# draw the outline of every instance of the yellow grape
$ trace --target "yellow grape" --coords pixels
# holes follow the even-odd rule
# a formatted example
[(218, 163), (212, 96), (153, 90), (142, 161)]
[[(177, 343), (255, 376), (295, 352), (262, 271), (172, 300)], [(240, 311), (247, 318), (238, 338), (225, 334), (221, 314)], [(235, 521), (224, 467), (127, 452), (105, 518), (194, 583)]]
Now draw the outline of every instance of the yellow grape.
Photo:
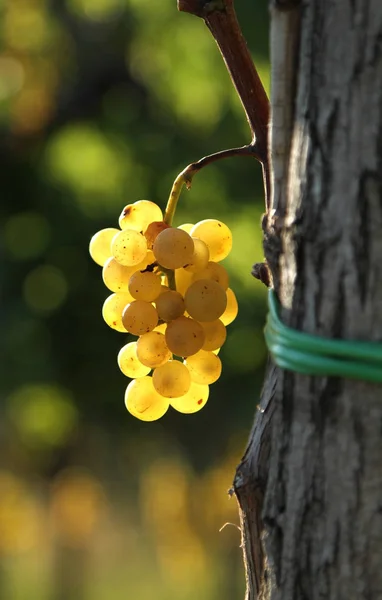
[(194, 354), (202, 348), (205, 338), (204, 330), (201, 324), (193, 319), (183, 316), (181, 316), (168, 324), (166, 330), (165, 336), (167, 345), (171, 352), (177, 356), (186, 357)]
[(157, 326), (158, 320), (158, 313), (151, 303), (140, 300), (134, 300), (127, 305), (124, 310), (122, 316), (122, 321), (123, 325), (128, 332), (134, 335), (140, 336), (153, 330)]
[(188, 272), (185, 269), (181, 268), (175, 270), (175, 275), (176, 289), (184, 296), (185, 293), (192, 281), (192, 273)]
[(227, 300), (227, 304), (226, 308), (224, 312), (221, 316), (220, 319), (223, 323), (226, 326), (234, 321), (238, 313), (238, 305), (237, 300), (235, 294), (231, 288), (228, 288), (226, 292)]
[(171, 227), (162, 221), (155, 221), (150, 223), (144, 233), (147, 243), (147, 248), (152, 249), (156, 238), (159, 234), (163, 230)]
[(125, 229), (116, 234), (114, 238), (113, 238), (111, 246), (112, 254), (117, 261), (122, 265), (127, 266), (134, 266), (139, 264), (145, 259), (147, 252), (147, 245), (145, 237), (137, 231), (129, 229)]
[(232, 246), (232, 235), (230, 229), (223, 222), (213, 219), (207, 219), (196, 223), (196, 224), (191, 231), (190, 235), (203, 240), (208, 246), (210, 253), (210, 260), (213, 261), (218, 262), (227, 257), (231, 250)]
[(186, 223), (179, 226), (178, 229), (180, 229), (187, 232), (188, 233), (190, 233), (191, 230), (194, 226), (195, 225), (190, 223)]
[(194, 274), (192, 281), (196, 281), (200, 279), (211, 279), (216, 282), (225, 290), (227, 290), (229, 283), (229, 276), (225, 268), (221, 264), (211, 261), (209, 261), (206, 267)]
[(161, 209), (153, 202), (146, 200), (141, 200), (125, 206), (119, 218), (119, 225), (121, 229), (132, 229), (140, 232), (144, 232), (150, 223), (154, 221), (163, 221), (163, 215)]
[(206, 244), (201, 240), (197, 238), (193, 238), (194, 244), (194, 252), (190, 262), (188, 265), (184, 266), (184, 269), (188, 272), (197, 273), (206, 268), (208, 264), (209, 258), (209, 250)]
[(123, 374), (131, 378), (139, 378), (145, 376), (150, 372), (151, 368), (144, 365), (139, 359), (137, 355), (137, 342), (130, 342), (121, 348), (117, 357), (118, 365)]
[(157, 298), (155, 303), (159, 317), (161, 320), (168, 322), (172, 321), (183, 315), (185, 310), (185, 305), (183, 297), (178, 291), (169, 290), (157, 297)]
[(137, 340), (137, 355), (142, 364), (151, 368), (157, 368), (172, 358), (172, 354), (168, 348), (166, 343), (164, 334), (157, 331), (153, 331), (144, 334)]
[(146, 376), (131, 381), (127, 387), (125, 394), (125, 404), (128, 411), (135, 417), (143, 421), (153, 421), (159, 419), (167, 412), (169, 405), (169, 401), (158, 393), (155, 389), (151, 377)]
[(115, 293), (109, 296), (105, 301), (102, 308), (102, 315), (104, 319), (108, 326), (120, 332), (126, 333), (126, 330), (123, 324), (122, 319), (122, 315), (125, 308), (132, 300), (131, 296), (127, 291), (122, 293)]
[(205, 334), (205, 340), (202, 349), (208, 351), (215, 351), (221, 348), (224, 343), (226, 339), (227, 332), (225, 326), (220, 319), (209, 322), (205, 322), (201, 323)]
[(128, 288), (130, 293), (135, 299), (150, 302), (154, 301), (159, 295), (161, 291), (161, 276), (150, 271), (135, 271), (130, 278)]
[(167, 285), (166, 286), (163, 282), (163, 278), (160, 280), (162, 281), (160, 295), (161, 295), (171, 290), (170, 289)]
[(161, 333), (165, 334), (167, 326), (167, 323), (161, 323), (155, 327), (153, 331), (157, 331)]
[(107, 228), (99, 231), (91, 238), (89, 246), (89, 252), (91, 257), (98, 265), (103, 266), (108, 259), (112, 256), (111, 243), (114, 237), (120, 231), (115, 228)]
[(217, 283), (210, 279), (203, 279), (193, 282), (185, 293), (185, 303), (186, 309), (190, 316), (198, 321), (212, 321), (218, 319), (223, 313), (227, 304), (227, 298), (224, 289)]
[(197, 412), (202, 409), (205, 405), (208, 399), (209, 395), (209, 386), (195, 383), (196, 382), (191, 381), (190, 389), (184, 396), (177, 398), (170, 399), (170, 403), (173, 408), (179, 412), (186, 414), (191, 414)]
[(190, 262), (194, 249), (194, 243), (191, 237), (185, 231), (171, 227), (164, 230), (156, 237), (153, 247), (154, 254), (159, 264), (163, 267), (170, 269), (177, 269)]
[(176, 360), (170, 360), (155, 370), (152, 378), (154, 387), (159, 394), (167, 398), (175, 398), (180, 397), (186, 394), (190, 388), (191, 382), (190, 374), (186, 366), (182, 363)]
[(119, 263), (112, 257), (110, 257), (103, 266), (102, 277), (107, 288), (114, 292), (128, 292), (129, 279), (136, 269), (136, 267), (130, 267), (124, 266)]
[(222, 368), (221, 359), (212, 352), (202, 350), (197, 353), (187, 358), (184, 362), (189, 371), (192, 381), (199, 384), (211, 384), (218, 380), (221, 374)]

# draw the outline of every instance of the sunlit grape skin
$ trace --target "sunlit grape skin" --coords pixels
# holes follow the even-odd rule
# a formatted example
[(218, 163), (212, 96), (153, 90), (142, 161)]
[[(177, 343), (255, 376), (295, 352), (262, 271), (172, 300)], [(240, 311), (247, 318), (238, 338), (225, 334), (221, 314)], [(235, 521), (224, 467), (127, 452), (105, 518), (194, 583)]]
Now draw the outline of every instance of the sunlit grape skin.
[(186, 357), (194, 354), (202, 348), (205, 338), (204, 330), (200, 323), (193, 319), (183, 316), (182, 316), (167, 325), (165, 335), (167, 345), (171, 352), (177, 356)]
[(126, 267), (117, 262), (114, 257), (110, 257), (103, 266), (102, 275), (103, 280), (107, 288), (114, 292), (128, 292), (129, 279), (136, 269), (136, 267)]
[(224, 267), (220, 263), (209, 261), (205, 268), (197, 272), (193, 275), (192, 281), (196, 281), (200, 279), (211, 279), (219, 284), (225, 290), (227, 290), (229, 283), (229, 277), (228, 273)]
[(136, 343), (137, 345), (137, 356), (141, 363), (146, 366), (152, 368), (157, 368), (172, 358), (172, 354), (168, 348), (166, 343), (164, 334), (157, 331), (152, 331), (142, 335)]
[(128, 266), (133, 266), (137, 265), (143, 261), (147, 253), (147, 245), (145, 237), (137, 231), (128, 229), (125, 229), (116, 234), (112, 241), (111, 246), (112, 255), (121, 265)]
[(148, 302), (154, 301), (159, 295), (161, 291), (161, 279), (159, 275), (149, 271), (136, 271), (130, 277), (128, 289), (133, 298), (137, 300), (142, 300)]
[(170, 322), (183, 315), (185, 310), (185, 305), (184, 300), (182, 296), (179, 292), (172, 290), (168, 290), (162, 294), (157, 298), (155, 303), (158, 312), (159, 318), (166, 322)]
[(113, 228), (106, 228), (99, 231), (91, 238), (89, 246), (89, 253), (94, 262), (101, 266), (103, 266), (106, 262), (112, 255), (111, 247), (111, 243), (115, 235), (119, 233), (119, 229)]
[(170, 399), (170, 405), (179, 412), (186, 414), (191, 414), (200, 411), (205, 405), (209, 396), (209, 386), (198, 384), (192, 381), (191, 382), (190, 389), (184, 396)]
[(121, 229), (132, 229), (144, 233), (150, 223), (154, 221), (163, 221), (163, 215), (161, 209), (153, 202), (146, 200), (141, 200), (125, 206), (119, 218), (119, 225)]
[(187, 367), (181, 362), (174, 360), (170, 360), (155, 370), (153, 374), (153, 384), (157, 392), (163, 396), (169, 398), (181, 397), (187, 393), (191, 384), (191, 378)]
[(213, 261), (218, 262), (227, 257), (231, 250), (232, 246), (232, 235), (230, 229), (223, 223), (215, 219), (206, 219), (195, 224), (190, 233), (191, 236), (201, 239), (205, 242), (209, 249), (210, 253), (210, 260)]
[(153, 251), (156, 259), (161, 266), (170, 269), (177, 269), (182, 267), (183, 265), (188, 264), (192, 257), (194, 249), (194, 243), (189, 234), (182, 230), (170, 227), (161, 232), (156, 238), (153, 247)]
[(131, 378), (139, 378), (145, 376), (150, 372), (151, 368), (143, 364), (139, 359), (137, 355), (137, 342), (130, 342), (121, 348), (118, 355), (117, 359), (118, 365), (123, 374)]
[(223, 313), (227, 304), (226, 294), (223, 288), (217, 283), (210, 279), (201, 279), (192, 283), (187, 290), (185, 294), (185, 302), (186, 310), (190, 316), (200, 322), (217, 320)]
[(226, 308), (224, 312), (221, 316), (220, 319), (225, 326), (226, 326), (234, 321), (238, 313), (238, 305), (237, 300), (235, 294), (231, 288), (226, 289), (227, 303)]
[(125, 308), (122, 315), (122, 322), (125, 329), (131, 334), (140, 336), (153, 330), (158, 325), (158, 314), (155, 308), (151, 303), (140, 300), (135, 300), (128, 304)]
[(209, 322), (205, 322), (201, 323), (205, 334), (205, 340), (202, 349), (208, 351), (214, 351), (220, 348), (224, 343), (226, 339), (227, 334), (225, 326), (219, 318), (217, 320)]
[(125, 308), (132, 300), (131, 294), (125, 292), (123, 293), (115, 293), (109, 296), (105, 301), (103, 305), (102, 311), (102, 315), (104, 320), (108, 326), (120, 332), (126, 333), (126, 330), (123, 324), (122, 319), (122, 315)]
[(206, 244), (201, 240), (197, 238), (193, 238), (194, 244), (194, 252), (189, 264), (184, 266), (184, 268), (187, 272), (196, 273), (200, 272), (207, 267), (209, 259), (209, 250)]
[(199, 384), (211, 384), (218, 380), (221, 374), (222, 367), (220, 358), (212, 352), (207, 352), (202, 350), (194, 355), (187, 358), (184, 362), (189, 371), (192, 381)]
[(163, 416), (167, 411), (169, 406), (169, 401), (155, 391), (151, 377), (147, 376), (132, 380), (127, 387), (125, 394), (125, 404), (128, 411), (137, 418), (143, 421), (152, 421), (157, 420)]

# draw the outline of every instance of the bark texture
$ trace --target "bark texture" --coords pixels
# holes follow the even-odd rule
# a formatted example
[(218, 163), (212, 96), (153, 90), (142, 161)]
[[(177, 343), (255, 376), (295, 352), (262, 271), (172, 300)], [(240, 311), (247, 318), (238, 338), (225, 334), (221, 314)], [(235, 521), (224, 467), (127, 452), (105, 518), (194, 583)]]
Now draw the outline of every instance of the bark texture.
[[(382, 340), (382, 0), (305, 0), (300, 5), (298, 58), (289, 114), (293, 115), (292, 133), (283, 179), (277, 179), (272, 197), (286, 198), (285, 213), (268, 222), (268, 239), (280, 242), (265, 245), (283, 307), (282, 318), (287, 324), (309, 333), (343, 339)], [(272, 407), (268, 406), (267, 413), (273, 415), (264, 428), (264, 415), (256, 419), (248, 449), (236, 475), (235, 488), (242, 513), (244, 552), (251, 572), (257, 569), (256, 578), (250, 572), (247, 599), (268, 598), (272, 600), (376, 600), (382, 597), (382, 386), (335, 378), (310, 377), (277, 371), (271, 369), (263, 390), (273, 389)], [(261, 446), (269, 443), (270, 433), (272, 440), (269, 461)], [(251, 506), (257, 505), (262, 514), (251, 514)]]

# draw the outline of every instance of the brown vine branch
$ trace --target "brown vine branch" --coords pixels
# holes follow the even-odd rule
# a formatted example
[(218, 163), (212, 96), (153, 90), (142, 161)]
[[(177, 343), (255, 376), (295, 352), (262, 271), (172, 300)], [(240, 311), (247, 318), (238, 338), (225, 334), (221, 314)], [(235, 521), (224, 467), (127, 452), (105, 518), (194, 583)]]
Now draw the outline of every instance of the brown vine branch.
[(234, 7), (233, 0), (178, 0), (178, 7), (179, 11), (190, 13), (203, 19), (216, 41), (243, 106), (249, 123), (253, 139), (252, 146), (256, 148), (257, 159), (262, 163), (266, 210), (268, 208), (270, 193), (270, 178), (268, 156), (268, 138), (269, 102), (264, 88), (250, 54), (239, 24)]

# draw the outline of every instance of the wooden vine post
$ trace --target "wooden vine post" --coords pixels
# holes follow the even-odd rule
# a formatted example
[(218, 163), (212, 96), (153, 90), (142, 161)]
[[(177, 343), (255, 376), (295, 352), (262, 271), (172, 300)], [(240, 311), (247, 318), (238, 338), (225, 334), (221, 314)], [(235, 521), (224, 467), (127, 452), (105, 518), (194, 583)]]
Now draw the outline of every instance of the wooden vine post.
[[(238, 25), (232, 0), (178, 0), (178, 9), (202, 18), (215, 38), (244, 107), (252, 133), (251, 149), (263, 166), (266, 212), (263, 220), (265, 264), (255, 265), (254, 275), (273, 286), (282, 304), (281, 318), (288, 326), (315, 335), (338, 339), (382, 341), (382, 3), (378, 0), (273, 0), (270, 5), (272, 85), (269, 121), (268, 101)], [(261, 399), (253, 403), (259, 405), (247, 448), (235, 475), (234, 488), (239, 506), (247, 584), (246, 600), (376, 600), (382, 598), (382, 385), (336, 377), (308, 376), (278, 369), (269, 361)]]

